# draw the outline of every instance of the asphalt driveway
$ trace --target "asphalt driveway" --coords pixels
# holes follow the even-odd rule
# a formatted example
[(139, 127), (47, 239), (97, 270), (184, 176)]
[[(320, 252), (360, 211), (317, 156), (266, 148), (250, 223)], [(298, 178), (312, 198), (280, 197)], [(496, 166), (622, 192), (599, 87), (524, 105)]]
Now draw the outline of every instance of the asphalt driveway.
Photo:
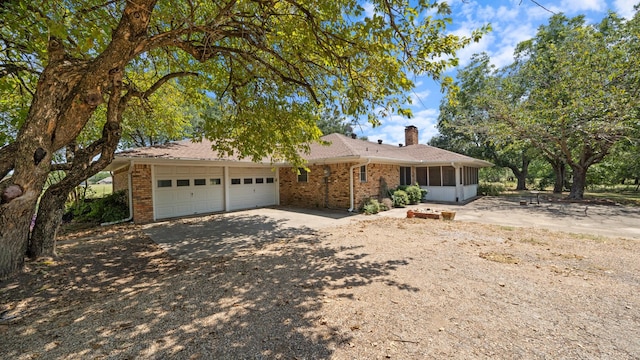
[[(360, 220), (386, 216), (402, 218), (406, 216), (406, 209), (394, 209), (375, 215), (351, 214), (343, 210), (305, 209), (286, 207), (276, 207), (217, 214), (199, 217), (177, 219), (146, 225), (144, 230), (152, 239), (176, 258), (193, 260), (203, 258), (239, 256), (258, 250), (267, 243), (277, 241), (285, 241), (293, 237), (305, 237), (316, 239), (317, 230), (328, 227), (341, 225)], [(613, 236), (640, 239), (640, 208), (610, 205), (588, 205), (565, 203), (548, 203), (520, 205), (518, 198), (484, 197), (465, 205), (421, 204), (409, 208), (417, 208), (456, 211), (455, 221), (486, 223), (514, 227), (530, 227), (600, 236)]]

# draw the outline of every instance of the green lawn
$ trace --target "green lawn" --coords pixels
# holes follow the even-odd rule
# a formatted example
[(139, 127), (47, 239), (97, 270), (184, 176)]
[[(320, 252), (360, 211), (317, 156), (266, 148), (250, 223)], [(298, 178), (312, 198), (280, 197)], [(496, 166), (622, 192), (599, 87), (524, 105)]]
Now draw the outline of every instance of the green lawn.
[(105, 196), (110, 195), (112, 192), (112, 184), (91, 184), (93, 185), (89, 185), (89, 190), (87, 194), (88, 199), (89, 198), (101, 198)]
[[(635, 189), (629, 188), (618, 188), (613, 187), (605, 189), (585, 190), (584, 199), (587, 200), (607, 200), (625, 205), (640, 206), (640, 191), (635, 191)], [(520, 197), (529, 195), (529, 191), (522, 191), (508, 190), (501, 193), (501, 196), (511, 196)], [(548, 190), (540, 192), (546, 197), (563, 198), (568, 197), (568, 192), (564, 192), (561, 194), (553, 194), (550, 188)], [(516, 186), (514, 185), (511, 189), (512, 189)]]

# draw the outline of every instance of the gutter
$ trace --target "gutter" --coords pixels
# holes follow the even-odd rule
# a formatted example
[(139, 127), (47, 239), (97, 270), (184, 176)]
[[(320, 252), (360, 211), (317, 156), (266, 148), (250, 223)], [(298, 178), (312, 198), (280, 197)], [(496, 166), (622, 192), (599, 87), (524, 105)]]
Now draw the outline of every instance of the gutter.
[(353, 172), (356, 167), (359, 167), (364, 165), (368, 165), (371, 161), (371, 159), (369, 159), (364, 163), (360, 163), (356, 164), (351, 167), (350, 168), (350, 207), (347, 211), (352, 212), (356, 209), (354, 209), (355, 205), (355, 201), (354, 196), (355, 198), (354, 189), (354, 185)]
[(110, 222), (101, 223), (100, 226), (106, 226), (131, 221), (133, 217), (132, 191), (132, 173), (134, 165), (132, 159), (129, 165), (128, 176), (127, 174), (128, 180), (128, 195), (129, 215), (127, 218)]

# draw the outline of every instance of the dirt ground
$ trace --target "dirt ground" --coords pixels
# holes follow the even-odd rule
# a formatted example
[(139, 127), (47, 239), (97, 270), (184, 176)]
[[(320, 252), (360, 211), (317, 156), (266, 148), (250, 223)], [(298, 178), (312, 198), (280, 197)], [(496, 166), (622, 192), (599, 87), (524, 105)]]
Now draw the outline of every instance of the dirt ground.
[(561, 233), (540, 229), (429, 220), (379, 217), (357, 223), (305, 233), (276, 236), (229, 254), (198, 261), (180, 261), (170, 257), (134, 224), (67, 235), (59, 246), (59, 259), (29, 263), (25, 272), (14, 279), (0, 283), (0, 359), (423, 359), (427, 358), (500, 359), (640, 359), (640, 241), (632, 239)]

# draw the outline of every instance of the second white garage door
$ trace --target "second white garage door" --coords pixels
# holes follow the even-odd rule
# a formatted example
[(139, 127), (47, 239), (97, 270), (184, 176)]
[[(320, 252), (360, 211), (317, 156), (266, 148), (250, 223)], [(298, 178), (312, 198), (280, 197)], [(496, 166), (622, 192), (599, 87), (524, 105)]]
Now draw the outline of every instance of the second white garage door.
[(229, 210), (245, 209), (268, 206), (277, 204), (277, 193), (276, 174), (269, 168), (229, 168), (229, 176), (230, 180), (229, 191)]

